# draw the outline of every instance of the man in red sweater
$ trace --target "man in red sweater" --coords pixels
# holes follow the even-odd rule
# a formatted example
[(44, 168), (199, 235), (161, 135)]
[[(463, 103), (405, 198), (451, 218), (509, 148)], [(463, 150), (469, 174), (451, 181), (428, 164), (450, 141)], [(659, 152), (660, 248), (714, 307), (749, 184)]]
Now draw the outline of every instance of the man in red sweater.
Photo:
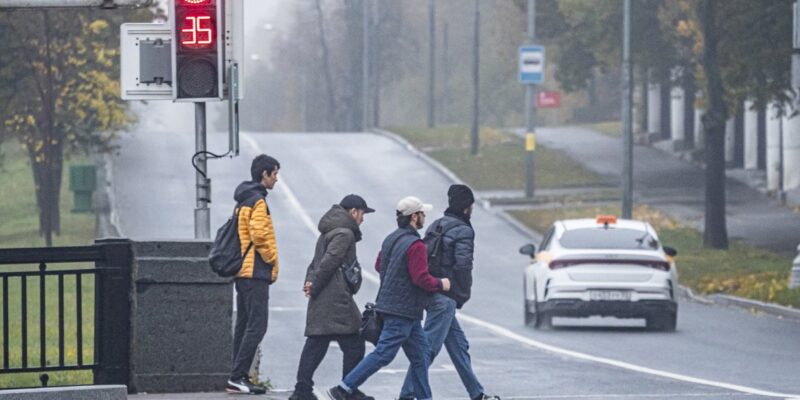
[(362, 360), (351, 372), (347, 374), (339, 385), (328, 390), (329, 396), (335, 400), (351, 400), (358, 387), (379, 370), (393, 361), (401, 346), (410, 362), (409, 377), (413, 384), (415, 397), (419, 400), (427, 400), (432, 398), (428, 378), (428, 361), (429, 346), (421, 324), (424, 310), (433, 293), (450, 290), (450, 282), (447, 278), (439, 279), (429, 274), (426, 248), (417, 231), (423, 228), (425, 220), (425, 212), (432, 210), (432, 205), (422, 203), (417, 197), (406, 197), (398, 203), (396, 211), (398, 228), (385, 239), (376, 262), (376, 269), (380, 274), (381, 286), (378, 292), (375, 309), (380, 312), (384, 325), (379, 339), (374, 351)]

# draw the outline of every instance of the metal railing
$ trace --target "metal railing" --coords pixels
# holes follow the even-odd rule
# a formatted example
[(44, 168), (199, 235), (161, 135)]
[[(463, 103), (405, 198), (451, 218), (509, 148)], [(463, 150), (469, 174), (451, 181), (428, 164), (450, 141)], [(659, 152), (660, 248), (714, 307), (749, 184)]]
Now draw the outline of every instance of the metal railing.
[[(0, 249), (0, 279), (2, 283), (2, 366), (0, 374), (39, 372), (42, 386), (47, 386), (49, 377), (46, 372), (60, 371), (93, 370), (95, 384), (128, 384), (128, 350), (130, 310), (129, 298), (132, 256), (130, 241), (117, 239), (100, 241), (91, 246), (41, 248)], [(37, 296), (29, 296), (29, 284), (38, 281), (38, 344), (30, 341), (29, 319), (37, 305), (30, 306)], [(12, 363), (10, 352), (12, 344), (11, 317), (18, 317), (20, 322), (19, 335), (19, 363)], [(79, 263), (95, 263), (93, 268), (48, 269), (52, 264)], [(75, 359), (66, 360), (65, 342), (74, 332)], [(48, 359), (48, 342), (53, 336), (57, 335), (57, 358)], [(84, 304), (84, 288), (91, 288), (91, 283), (95, 284), (93, 304)], [(12, 290), (19, 288), (19, 310), (10, 310)], [(68, 301), (65, 291), (65, 282), (74, 282), (74, 302)], [(84, 321), (84, 308), (93, 305), (93, 327)], [(48, 320), (48, 298), (56, 296), (55, 316)], [(88, 349), (84, 346), (86, 330), (92, 330), (95, 339)], [(27, 264), (38, 265), (38, 270), (24, 270), (18, 266)], [(38, 347), (38, 363), (29, 356)], [(66, 332), (69, 320), (74, 321), (74, 331)], [(17, 265), (13, 271), (10, 265)]]

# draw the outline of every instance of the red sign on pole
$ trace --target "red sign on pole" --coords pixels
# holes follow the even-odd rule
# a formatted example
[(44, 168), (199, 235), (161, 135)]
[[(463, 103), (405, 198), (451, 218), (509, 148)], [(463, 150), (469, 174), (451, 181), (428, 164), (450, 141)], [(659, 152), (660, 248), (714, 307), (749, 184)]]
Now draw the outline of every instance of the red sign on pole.
[(554, 91), (543, 91), (537, 93), (536, 100), (536, 104), (537, 108), (559, 108), (561, 105), (561, 101), (560, 92)]

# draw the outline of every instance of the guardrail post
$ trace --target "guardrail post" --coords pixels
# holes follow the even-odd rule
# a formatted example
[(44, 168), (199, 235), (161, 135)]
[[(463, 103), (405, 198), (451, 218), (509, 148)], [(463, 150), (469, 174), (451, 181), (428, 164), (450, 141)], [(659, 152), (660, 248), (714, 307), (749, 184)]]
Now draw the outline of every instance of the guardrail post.
[(102, 239), (95, 242), (96, 246), (101, 246), (105, 257), (104, 261), (95, 263), (98, 269), (95, 285), (95, 358), (98, 365), (94, 374), (94, 384), (121, 384), (128, 385), (130, 377), (130, 336), (132, 251), (130, 239)]

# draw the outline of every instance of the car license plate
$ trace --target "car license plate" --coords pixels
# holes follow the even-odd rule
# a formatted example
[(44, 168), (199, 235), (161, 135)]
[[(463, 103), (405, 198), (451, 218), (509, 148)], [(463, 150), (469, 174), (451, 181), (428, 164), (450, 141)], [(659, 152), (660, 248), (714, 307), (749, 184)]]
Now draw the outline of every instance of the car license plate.
[(603, 290), (593, 290), (589, 292), (590, 296), (590, 300), (595, 301), (629, 301), (631, 297), (631, 291)]

